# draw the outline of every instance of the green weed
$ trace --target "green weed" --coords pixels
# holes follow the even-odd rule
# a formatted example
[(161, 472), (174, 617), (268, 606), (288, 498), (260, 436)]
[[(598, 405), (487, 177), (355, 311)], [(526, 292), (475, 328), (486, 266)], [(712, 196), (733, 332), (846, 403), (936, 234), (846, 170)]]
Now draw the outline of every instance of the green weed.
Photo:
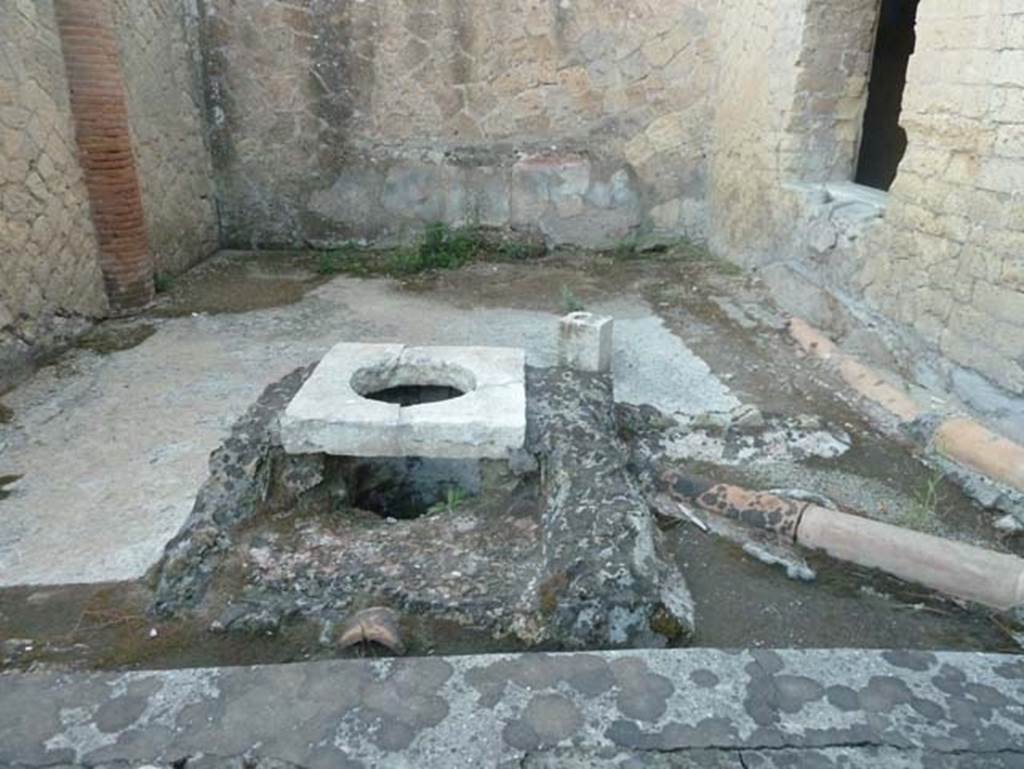
[(585, 306), (582, 301), (566, 284), (561, 287), (561, 298), (562, 310), (564, 314), (569, 314), (577, 312), (581, 312), (585, 310)]
[(611, 249), (609, 253), (611, 257), (617, 261), (626, 261), (639, 258), (644, 254), (640, 244), (639, 238), (634, 235), (623, 240)]
[(495, 245), (492, 250), (493, 258), (498, 261), (518, 262), (543, 256), (548, 252), (544, 244), (519, 241), (504, 241)]
[(463, 505), (467, 497), (466, 493), (460, 488), (456, 486), (450, 486), (446, 488), (445, 498), (430, 507), (427, 512), (427, 515), (437, 515), (447, 513), (454, 513)]
[(431, 270), (443, 270), (456, 269), (475, 259), (484, 247), (484, 242), (478, 227), (451, 228), (442, 223), (429, 225), (418, 245), (399, 249), (393, 254), (390, 265), (393, 272), (399, 275), (409, 275)]
[(457, 269), (474, 261), (488, 259), (499, 261), (520, 261), (542, 255), (547, 251), (542, 244), (516, 241), (499, 241), (495, 236), (488, 237), (484, 229), (476, 225), (451, 227), (443, 223), (436, 223), (427, 227), (423, 234), (415, 243), (384, 252), (352, 246), (322, 251), (317, 256), (317, 271), (323, 275), (349, 274), (362, 277), (377, 275), (404, 277), (430, 271)]
[(154, 277), (154, 289), (157, 294), (161, 294), (169, 292), (173, 288), (174, 282), (174, 278), (163, 273), (156, 273)]
[(934, 470), (921, 484), (914, 495), (914, 499), (909, 509), (901, 518), (901, 524), (909, 528), (924, 532), (933, 531), (936, 527), (938, 510), (943, 501), (943, 496), (941, 486), (944, 480), (944, 474), (939, 470)]

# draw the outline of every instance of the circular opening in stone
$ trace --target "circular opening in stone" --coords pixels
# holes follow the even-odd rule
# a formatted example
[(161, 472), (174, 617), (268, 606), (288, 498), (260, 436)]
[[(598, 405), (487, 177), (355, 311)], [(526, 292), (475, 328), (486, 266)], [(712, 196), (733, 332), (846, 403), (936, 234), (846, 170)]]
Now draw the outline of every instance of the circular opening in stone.
[(465, 393), (455, 388), (441, 385), (406, 385), (393, 387), (364, 395), (369, 399), (398, 405), (405, 407), (447, 401), (463, 396)]
[(353, 375), (351, 386), (359, 394), (367, 399), (409, 407), (452, 400), (460, 397), (476, 389), (476, 377), (468, 369), (453, 363), (426, 359), (410, 360), (400, 364), (384, 363), (360, 369)]

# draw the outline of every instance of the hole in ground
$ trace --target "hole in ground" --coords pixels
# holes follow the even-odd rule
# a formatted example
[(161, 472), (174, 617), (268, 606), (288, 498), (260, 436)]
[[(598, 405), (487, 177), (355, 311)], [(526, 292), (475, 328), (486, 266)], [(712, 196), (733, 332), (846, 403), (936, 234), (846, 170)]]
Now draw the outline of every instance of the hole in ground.
[(482, 482), (480, 464), (475, 460), (451, 460), (420, 458), (349, 458), (342, 461), (341, 473), (350, 505), (384, 517), (400, 520), (413, 520), (427, 514), (441, 514), (455, 511), (469, 498), (479, 494)]

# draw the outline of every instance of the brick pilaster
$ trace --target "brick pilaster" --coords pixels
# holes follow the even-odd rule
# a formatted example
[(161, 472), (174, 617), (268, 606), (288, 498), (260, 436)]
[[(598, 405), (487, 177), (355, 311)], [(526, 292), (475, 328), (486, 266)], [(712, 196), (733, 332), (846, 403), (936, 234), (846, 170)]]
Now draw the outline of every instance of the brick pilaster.
[(112, 311), (122, 313), (143, 307), (152, 300), (154, 289), (154, 267), (148, 245), (139, 178), (132, 145), (118, 44), (107, 0), (55, 0), (56, 18), (60, 34), (79, 151), (79, 159), (89, 193), (93, 219), (99, 242), (101, 267)]

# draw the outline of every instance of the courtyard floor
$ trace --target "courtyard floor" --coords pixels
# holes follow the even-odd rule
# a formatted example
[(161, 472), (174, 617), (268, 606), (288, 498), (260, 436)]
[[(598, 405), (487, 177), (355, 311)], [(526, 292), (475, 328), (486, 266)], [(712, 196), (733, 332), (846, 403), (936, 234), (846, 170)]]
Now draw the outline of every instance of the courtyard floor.
[[(527, 262), (485, 262), (401, 280), (318, 273), (316, 256), (224, 252), (179, 280), (146, 317), (105, 323), (0, 400), (0, 520), (0, 638), (3, 667), (40, 672), (96, 669), (183, 668), (302, 662), (333, 656), (301, 629), (253, 642), (211, 637), (201, 628), (155, 622), (145, 614), (149, 595), (144, 577), (186, 519), (207, 472), (208, 456), (266, 385), (318, 359), (338, 341), (524, 347), (531, 366), (555, 364), (558, 320), (571, 304), (616, 317), (614, 373), (617, 401), (654, 406), (690, 426), (690, 436), (674, 446), (675, 457), (706, 476), (756, 489), (783, 488), (818, 493), (847, 509), (882, 520), (1020, 555), (1021, 543), (997, 537), (987, 513), (915, 455), (913, 448), (883, 435), (854, 407), (836, 376), (795, 349), (757, 279), (712, 261), (670, 252), (645, 256), (562, 252)], [(881, 724), (872, 711), (874, 678), (866, 677), (856, 709), (824, 694), (842, 686), (828, 659), (874, 670), (885, 681), (949, 677), (966, 686), (958, 670), (973, 665), (1006, 672), (967, 698), (972, 708), (998, 695), (1003, 742), (1024, 742), (1019, 663), (1003, 657), (956, 658), (927, 655), (895, 670), (878, 654), (780, 658), (780, 663), (708, 652), (636, 653), (676, 683), (655, 715), (619, 717), (588, 701), (588, 689), (543, 680), (535, 692), (494, 694), (505, 730), (500, 752), (516, 766), (602, 766), (623, 751), (641, 766), (839, 766), (845, 751), (860, 765), (917, 766), (935, 752), (934, 766), (1022, 766), (1024, 756), (993, 738), (991, 751), (969, 734), (962, 750), (930, 726), (900, 744), (889, 732), (905, 733), (913, 718)], [(696, 602), (694, 645), (717, 648), (858, 648), (1020, 653), (1012, 633), (992, 614), (824, 557), (808, 556), (818, 578), (797, 582), (730, 543), (685, 526), (665, 533)], [(0, 753), (0, 763), (41, 764), (34, 742), (60, 747), (62, 762), (142, 761), (144, 752), (117, 752), (126, 731), (94, 732), (103, 696), (152, 699), (170, 687), (188, 712), (123, 723), (190, 731), (225, 683), (245, 693), (271, 684), (299, 688), (321, 674), (299, 666), (293, 671), (139, 674), (140, 678), (7, 679), (0, 700), (0, 728), (28, 728), (13, 699), (65, 715), (91, 699), (79, 726), (47, 715), (19, 746)], [(435, 758), (454, 745), (449, 729), (472, 730), (462, 685), (444, 694), (427, 692), (439, 715), (428, 717)], [(749, 707), (742, 723), (714, 715), (753, 685), (760, 674), (776, 678), (765, 725)], [(221, 729), (273, 709), (254, 694), (255, 711), (217, 712)], [(708, 668), (725, 688), (678, 685), (676, 666), (691, 677)], [(723, 426), (754, 423), (756, 438), (738, 445), (720, 437)], [(594, 762), (550, 763), (566, 739)], [(816, 707), (835, 721), (832, 736), (811, 739)], [(198, 737), (183, 754), (240, 752)], [(437, 657), (445, 682), (480, 677)], [(976, 749), (1004, 763), (940, 763)], [(382, 662), (367, 663), (370, 676), (389, 680), (404, 674)], [(651, 756), (678, 750), (692, 763), (646, 763)], [(799, 750), (831, 749), (820, 764), (800, 763)], [(821, 667), (815, 683), (789, 682), (808, 665)], [(583, 665), (630, 667), (633, 662), (594, 657)], [(273, 756), (304, 765), (309, 758), (283, 748)], [(550, 709), (565, 735), (542, 732)], [(873, 763), (880, 750), (892, 752), (890, 764)], [(814, 688), (821, 696), (786, 704)], [(451, 765), (431, 757), (415, 766)], [(949, 703), (953, 721), (966, 705)], [(331, 668), (340, 678), (365, 673)], [(615, 724), (624, 739), (606, 739)]]

